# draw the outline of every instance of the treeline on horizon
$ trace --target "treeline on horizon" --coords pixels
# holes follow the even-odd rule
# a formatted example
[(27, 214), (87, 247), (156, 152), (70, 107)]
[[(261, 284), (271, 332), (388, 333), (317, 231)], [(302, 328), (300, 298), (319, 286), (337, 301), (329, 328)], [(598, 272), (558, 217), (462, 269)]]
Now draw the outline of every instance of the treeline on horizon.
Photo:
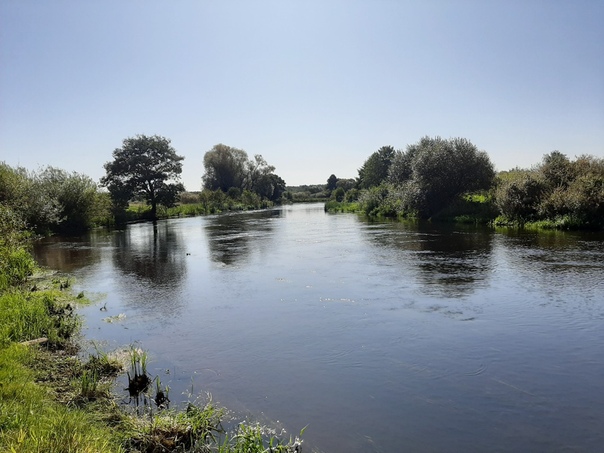
[(545, 155), (541, 162), (529, 169), (517, 168), (496, 173), (488, 155), (465, 138), (446, 139), (425, 137), (401, 151), (384, 145), (368, 157), (354, 178), (341, 179), (332, 174), (323, 185), (289, 187), (259, 153), (250, 159), (245, 151), (220, 143), (204, 154), (204, 171), (199, 192), (185, 192), (180, 180), (183, 157), (178, 155), (166, 137), (138, 135), (124, 140), (122, 146), (113, 151), (113, 160), (104, 165), (106, 172), (99, 185), (88, 176), (51, 167), (33, 171), (0, 163), (0, 208), (8, 219), (13, 217), (37, 234), (78, 233), (95, 226), (108, 226), (141, 219), (154, 219), (182, 215), (198, 215), (233, 210), (261, 209), (285, 202), (326, 201), (326, 210), (358, 211), (370, 216), (428, 219), (516, 226), (533, 225), (545, 228), (576, 229), (604, 229), (604, 159), (582, 155), (572, 160), (557, 150)]

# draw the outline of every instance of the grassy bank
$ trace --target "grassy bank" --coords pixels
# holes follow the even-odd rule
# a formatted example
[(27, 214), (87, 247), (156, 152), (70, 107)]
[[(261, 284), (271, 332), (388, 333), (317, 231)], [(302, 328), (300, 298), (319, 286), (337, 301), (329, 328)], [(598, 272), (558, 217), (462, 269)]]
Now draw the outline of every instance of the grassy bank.
[[(221, 453), (288, 452), (300, 451), (300, 440), (294, 439), (283, 441), (267, 434), (262, 426), (242, 423), (227, 433), (222, 427), (225, 411), (213, 403), (210, 398), (191, 402), (184, 408), (170, 409), (168, 390), (157, 378), (148, 375), (146, 369), (146, 353), (132, 346), (112, 355), (99, 350), (83, 358), (76, 341), (81, 325), (76, 308), (87, 301), (83, 294), (72, 293), (70, 279), (64, 276), (41, 276), (28, 250), (27, 234), (22, 231), (23, 224), (0, 204), (0, 452), (109, 452), (217, 452)], [(112, 392), (115, 376), (128, 372), (130, 397), (144, 396), (145, 404), (135, 412), (117, 403), (117, 396)]]

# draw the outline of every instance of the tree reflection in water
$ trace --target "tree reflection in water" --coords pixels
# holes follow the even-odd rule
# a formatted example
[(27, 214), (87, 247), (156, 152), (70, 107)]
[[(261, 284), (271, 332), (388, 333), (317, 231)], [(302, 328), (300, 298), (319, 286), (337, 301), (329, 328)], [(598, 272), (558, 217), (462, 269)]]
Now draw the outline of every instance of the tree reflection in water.
[(121, 284), (133, 285), (137, 286), (136, 292), (130, 287), (126, 293), (138, 295), (129, 299), (128, 304), (169, 312), (178, 309), (181, 298), (173, 296), (182, 290), (181, 283), (185, 280), (187, 271), (186, 254), (183, 238), (169, 221), (157, 221), (159, 222), (132, 225), (124, 231), (120, 231), (113, 235), (113, 263), (123, 274), (133, 278), (119, 280)]
[(273, 232), (273, 228), (270, 219), (283, 217), (283, 212), (279, 208), (274, 210), (258, 211), (251, 213), (224, 214), (207, 218), (207, 221), (204, 226), (212, 261), (226, 265), (235, 265), (247, 261), (253, 251), (262, 247)]
[(385, 248), (386, 252), (398, 255), (397, 260), (407, 272), (404, 276), (412, 275), (418, 277), (420, 290), (427, 295), (443, 298), (459, 298), (472, 294), (477, 288), (487, 286), (493, 267), (493, 232), (482, 228), (447, 225), (439, 224), (437, 229), (426, 223), (394, 222), (371, 225), (367, 230), (373, 242)]

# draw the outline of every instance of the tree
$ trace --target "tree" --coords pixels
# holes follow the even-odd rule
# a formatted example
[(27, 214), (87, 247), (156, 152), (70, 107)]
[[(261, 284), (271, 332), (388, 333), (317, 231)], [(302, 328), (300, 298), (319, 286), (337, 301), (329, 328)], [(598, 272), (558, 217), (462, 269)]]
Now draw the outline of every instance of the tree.
[(285, 191), (285, 181), (274, 173), (275, 167), (268, 164), (261, 154), (255, 155), (253, 160), (249, 160), (246, 151), (221, 144), (217, 144), (204, 155), (205, 174), (202, 178), (204, 189), (219, 190), (226, 193), (234, 193), (231, 189), (238, 189), (240, 193), (248, 191), (268, 200), (275, 201), (279, 200)]
[(89, 177), (75, 172), (69, 173), (64, 170), (49, 166), (37, 172), (29, 172), (22, 168), (13, 169), (7, 165), (2, 163), (0, 167), (0, 201), (11, 207), (12, 211), (23, 219), (29, 228), (44, 234), (54, 231), (69, 232), (80, 232), (86, 230), (92, 226), (94, 213), (97, 208), (98, 192), (96, 183)]
[(262, 197), (267, 199), (271, 201), (278, 201), (286, 189), (286, 184), (284, 180), (280, 177), (274, 173), (270, 173), (261, 177), (254, 192)]
[(558, 151), (554, 151), (544, 156), (542, 163), (539, 168), (539, 172), (543, 175), (544, 181), (549, 187), (554, 188), (558, 187), (567, 188), (571, 181), (575, 179), (575, 172), (572, 164), (565, 154)]
[(332, 174), (327, 180), (327, 185), (326, 189), (329, 191), (335, 190), (337, 187), (338, 178), (334, 175), (336, 174)]
[(260, 187), (266, 186), (266, 178), (274, 172), (275, 167), (268, 164), (261, 154), (256, 154), (253, 160), (248, 161), (246, 167), (246, 172), (244, 184), (244, 188), (260, 194)]
[(205, 173), (203, 177), (203, 187), (211, 190), (215, 190), (219, 189), (226, 193), (232, 187), (243, 189), (246, 178), (248, 163), (248, 157), (246, 151), (221, 144), (217, 144), (209, 151), (204, 156), (204, 161)]
[(151, 207), (151, 215), (152, 219), (157, 219), (157, 205), (161, 204), (168, 207), (172, 206), (177, 200), (178, 193), (184, 191), (184, 186), (179, 182), (182, 171), (182, 161), (184, 157), (177, 155), (169, 139), (156, 135), (152, 136), (138, 135), (134, 137), (124, 139), (122, 147), (114, 150), (113, 155), (114, 160), (105, 164), (106, 176), (101, 179), (101, 184), (107, 187), (111, 194), (114, 204), (121, 208), (125, 208), (128, 202), (135, 197), (143, 197)]
[(359, 176), (359, 187), (364, 188), (368, 188), (378, 186), (387, 179), (390, 166), (395, 154), (395, 149), (391, 146), (382, 146), (379, 150), (375, 152), (367, 159), (362, 167), (358, 170)]
[(545, 185), (541, 178), (536, 177), (535, 175), (527, 172), (523, 173), (518, 172), (517, 174), (512, 176), (501, 182), (498, 186), (495, 194), (496, 204), (502, 214), (509, 219), (521, 223), (538, 219), (538, 209), (545, 190)]
[(59, 217), (56, 225), (51, 225), (51, 228), (64, 232), (81, 232), (89, 229), (92, 225), (92, 219), (97, 197), (97, 185), (90, 177), (76, 173), (68, 173), (67, 171), (49, 166), (36, 175), (34, 185), (36, 193), (44, 193), (58, 207)]
[(421, 217), (429, 218), (448, 205), (460, 196), (466, 193), (488, 189), (492, 186), (495, 176), (494, 167), (485, 151), (480, 151), (468, 139), (458, 138), (446, 140), (439, 137), (434, 138), (424, 137), (416, 144), (410, 145), (404, 154), (396, 156), (395, 161), (396, 166), (390, 174), (391, 180), (400, 191), (403, 210), (414, 212)]

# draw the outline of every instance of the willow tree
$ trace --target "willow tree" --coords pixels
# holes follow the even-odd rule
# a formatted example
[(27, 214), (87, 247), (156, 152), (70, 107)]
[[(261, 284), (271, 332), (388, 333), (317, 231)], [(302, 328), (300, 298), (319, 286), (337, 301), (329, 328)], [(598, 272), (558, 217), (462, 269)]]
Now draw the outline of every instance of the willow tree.
[(480, 150), (468, 140), (463, 138), (448, 139), (424, 137), (418, 143), (408, 146), (406, 152), (397, 152), (393, 158), (389, 173), (389, 180), (397, 189), (400, 194), (400, 200), (405, 211), (415, 213), (421, 217), (429, 218), (459, 198), (462, 194), (491, 189), (495, 176), (494, 166), (485, 152)]
[(138, 135), (134, 137), (124, 139), (122, 147), (114, 150), (113, 155), (114, 160), (105, 164), (106, 176), (101, 179), (101, 183), (108, 188), (115, 206), (125, 209), (129, 201), (137, 197), (142, 198), (151, 206), (151, 217), (156, 220), (158, 204), (169, 207), (174, 205), (180, 192), (184, 191), (184, 186), (179, 182), (182, 171), (182, 161), (184, 157), (177, 155), (169, 139), (156, 135), (152, 136)]

